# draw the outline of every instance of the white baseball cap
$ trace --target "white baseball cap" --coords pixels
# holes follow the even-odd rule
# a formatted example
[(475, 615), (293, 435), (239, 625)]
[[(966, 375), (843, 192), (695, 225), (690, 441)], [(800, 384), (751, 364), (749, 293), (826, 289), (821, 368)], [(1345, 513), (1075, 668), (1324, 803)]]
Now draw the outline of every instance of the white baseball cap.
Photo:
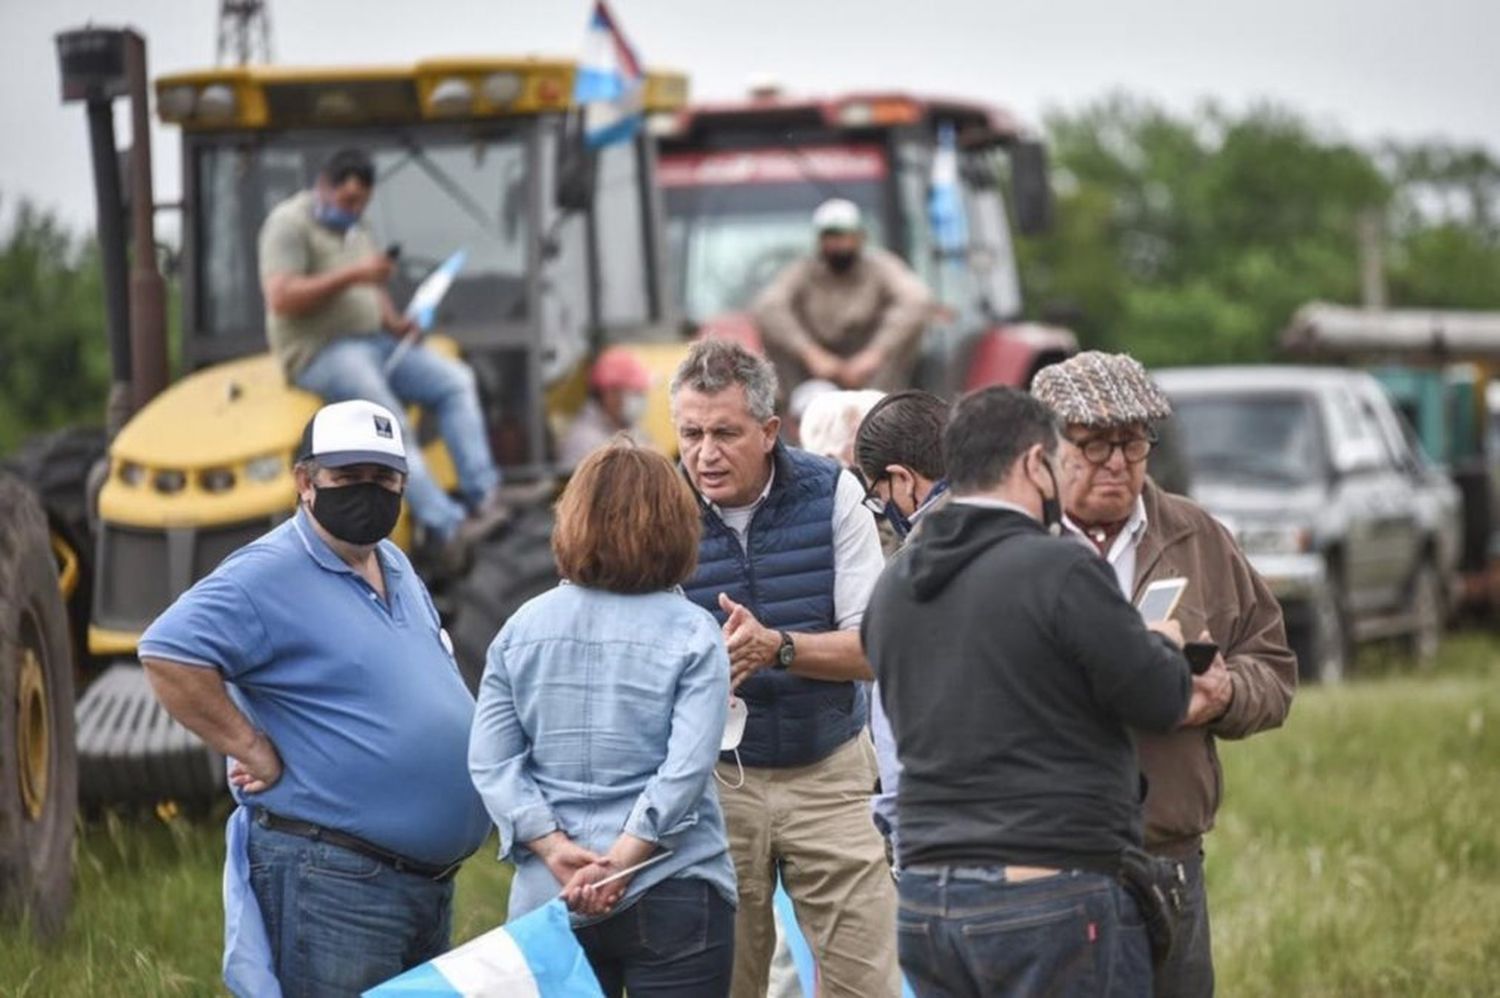
[(366, 400), (350, 400), (323, 406), (312, 418), (305, 427), (297, 453), (297, 462), (310, 459), (325, 467), (337, 468), (357, 464), (378, 464), (406, 474), (407, 466), (400, 422), (387, 408)]
[(834, 198), (825, 201), (817, 207), (813, 215), (813, 226), (818, 233), (833, 232), (858, 232), (863, 230), (862, 214), (858, 205), (848, 199)]

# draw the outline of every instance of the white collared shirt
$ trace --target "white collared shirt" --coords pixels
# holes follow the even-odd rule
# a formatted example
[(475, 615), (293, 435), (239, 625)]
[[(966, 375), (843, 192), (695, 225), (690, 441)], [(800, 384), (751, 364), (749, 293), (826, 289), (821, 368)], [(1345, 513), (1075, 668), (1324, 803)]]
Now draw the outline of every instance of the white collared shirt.
[[(1104, 556), (1114, 570), (1120, 590), (1127, 600), (1131, 599), (1134, 590), (1138, 547), (1148, 527), (1148, 522), (1143, 499), (1138, 497), (1130, 516)], [(1081, 542), (1097, 553), (1098, 548), (1072, 519), (1064, 515), (1063, 522), (1066, 529)]]

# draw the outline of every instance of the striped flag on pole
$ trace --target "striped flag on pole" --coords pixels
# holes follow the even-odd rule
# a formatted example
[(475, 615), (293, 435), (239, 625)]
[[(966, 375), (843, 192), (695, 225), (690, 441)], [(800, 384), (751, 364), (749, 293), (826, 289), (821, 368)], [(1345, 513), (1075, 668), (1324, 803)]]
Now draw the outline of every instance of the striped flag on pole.
[(640, 61), (604, 0), (597, 0), (587, 30), (584, 49), (575, 77), (574, 101), (584, 108), (584, 132), (586, 144), (592, 149), (632, 139), (641, 127), (643, 115), (644, 72)]
[(603, 998), (603, 992), (571, 928), (567, 908), (562, 900), (558, 899), (363, 993), (365, 998), (455, 998)]

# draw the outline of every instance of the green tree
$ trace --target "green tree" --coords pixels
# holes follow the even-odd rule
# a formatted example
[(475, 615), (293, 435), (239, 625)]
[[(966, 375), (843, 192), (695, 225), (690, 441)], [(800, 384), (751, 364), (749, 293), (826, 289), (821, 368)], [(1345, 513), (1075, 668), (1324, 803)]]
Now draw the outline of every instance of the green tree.
[(1388, 274), (1391, 296), (1394, 301), (1434, 308), (1500, 309), (1500, 162), (1483, 149), (1434, 143), (1407, 147), (1393, 146), (1386, 149), (1387, 169), (1399, 185), (1399, 194), (1389, 221), (1391, 247)]
[(1440, 145), (1393, 146), (1367, 151), (1318, 129), (1293, 111), (1266, 104), (1236, 114), (1209, 102), (1190, 114), (1176, 114), (1148, 101), (1117, 94), (1073, 112), (1050, 115), (1048, 126), (1059, 194), (1057, 230), (1022, 247), (1023, 274), (1032, 306), (1043, 315), (1070, 319), (1086, 345), (1133, 351), (1148, 364), (1250, 362), (1272, 359), (1277, 336), (1299, 304), (1315, 299), (1356, 303), (1360, 296), (1358, 227), (1361, 217), (1373, 210), (1386, 217), (1386, 256), (1390, 303), (1394, 306), (1477, 308), (1500, 306), (1500, 164), (1482, 150)]
[(76, 239), (55, 217), (22, 200), (0, 239), (0, 454), (8, 453), (34, 433), (74, 424), (102, 425), (110, 376), (101, 273), (95, 243)]

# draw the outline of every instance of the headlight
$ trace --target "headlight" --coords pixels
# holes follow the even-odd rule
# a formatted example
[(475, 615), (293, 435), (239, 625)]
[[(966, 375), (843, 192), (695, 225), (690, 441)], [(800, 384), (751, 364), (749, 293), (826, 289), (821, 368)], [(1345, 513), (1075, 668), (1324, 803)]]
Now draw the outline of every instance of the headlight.
[(262, 483), (273, 481), (281, 475), (284, 465), (282, 459), (277, 455), (266, 455), (249, 461), (245, 467), (245, 474), (248, 479), (255, 482)]
[(434, 112), (443, 115), (461, 115), (473, 112), (474, 96), (474, 86), (464, 78), (451, 77), (442, 80), (435, 86), (429, 97), (429, 104)]
[(233, 471), (226, 467), (206, 469), (198, 474), (198, 486), (204, 491), (212, 494), (216, 494), (229, 491), (235, 485), (235, 476)]
[(223, 84), (214, 84), (203, 88), (197, 97), (197, 112), (202, 119), (213, 121), (226, 121), (233, 118), (237, 110), (237, 97), (233, 88)]
[(1239, 532), (1239, 540), (1242, 548), (1247, 555), (1279, 555), (1304, 553), (1311, 550), (1312, 532), (1306, 526), (1274, 525), (1242, 525)]
[(846, 127), (862, 127), (870, 125), (874, 119), (873, 109), (870, 104), (862, 102), (854, 102), (845, 105), (840, 109), (839, 116), (840, 124)]
[(118, 468), (118, 477), (121, 482), (131, 487), (138, 487), (145, 481), (145, 470), (141, 465), (127, 461), (120, 461)]
[(183, 490), (186, 484), (186, 476), (184, 472), (179, 470), (162, 470), (155, 473), (153, 484), (158, 491), (167, 494), (174, 494)]
[(523, 88), (523, 80), (518, 74), (507, 72), (499, 72), (487, 76), (481, 86), (481, 92), (486, 101), (495, 106), (506, 106), (512, 103), (521, 95)]

